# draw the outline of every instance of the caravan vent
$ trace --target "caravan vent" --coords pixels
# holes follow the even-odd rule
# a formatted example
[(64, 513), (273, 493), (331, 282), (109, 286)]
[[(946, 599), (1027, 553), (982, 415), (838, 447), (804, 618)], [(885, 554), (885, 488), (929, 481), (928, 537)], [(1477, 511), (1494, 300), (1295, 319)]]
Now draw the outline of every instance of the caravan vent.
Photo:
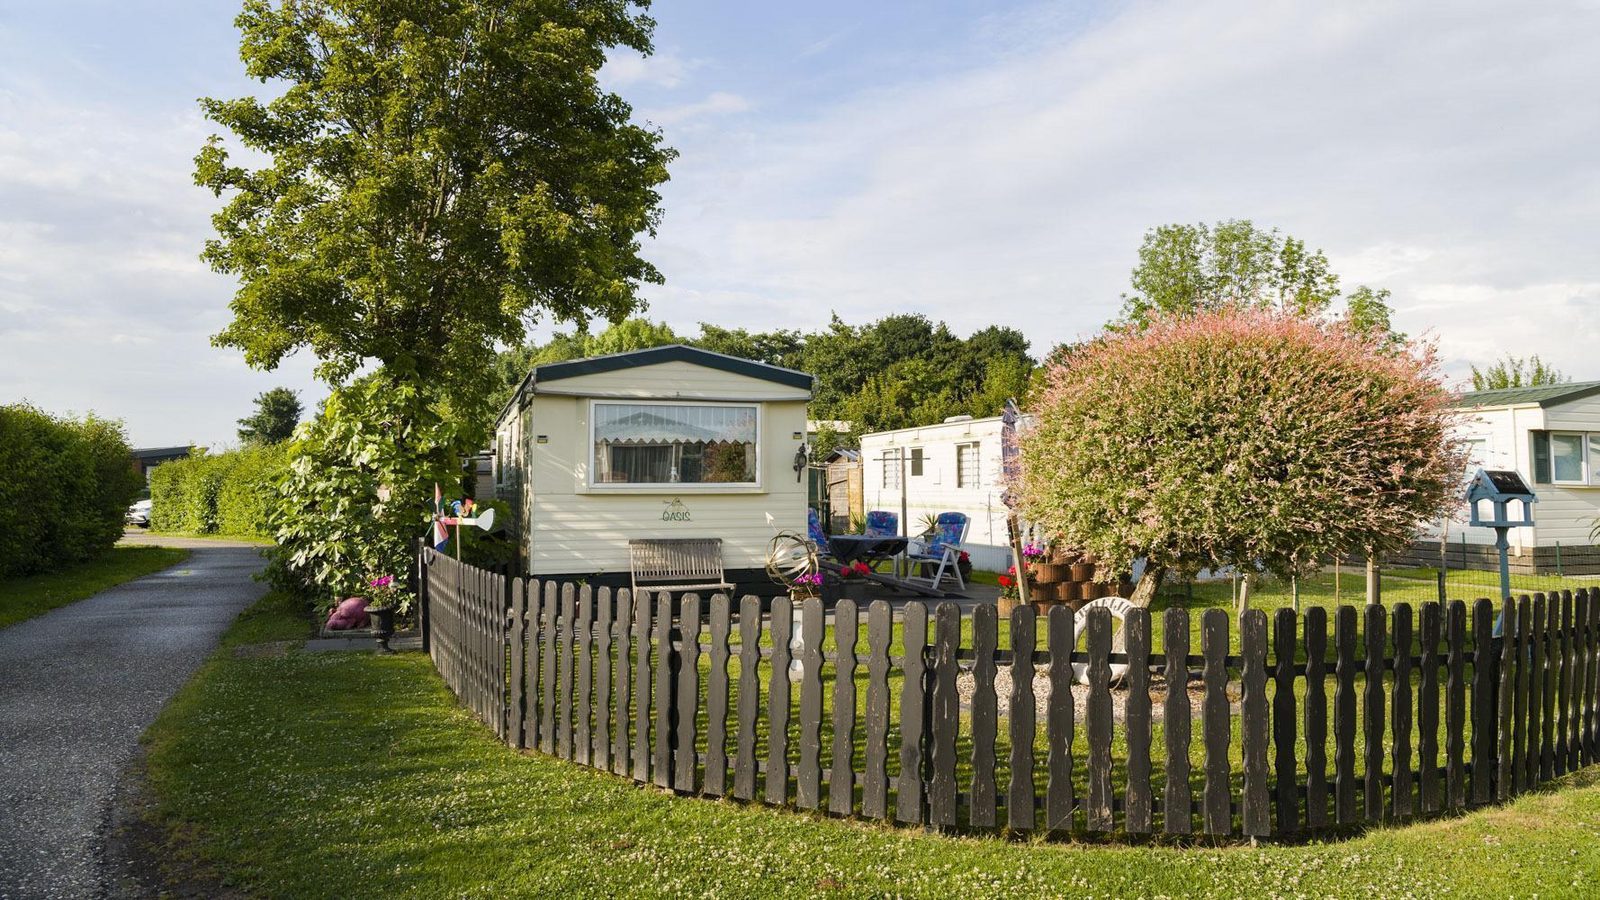
[(973, 421), (973, 415), (962, 414), (964, 415), (959, 415), (947, 417), (943, 421), (944, 424)]

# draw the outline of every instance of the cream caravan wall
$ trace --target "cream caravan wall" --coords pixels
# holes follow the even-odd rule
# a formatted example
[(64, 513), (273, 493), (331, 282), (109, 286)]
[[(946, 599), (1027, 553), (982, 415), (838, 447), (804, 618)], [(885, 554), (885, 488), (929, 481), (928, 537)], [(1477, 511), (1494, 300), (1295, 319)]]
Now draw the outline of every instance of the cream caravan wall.
[[(764, 568), (769, 541), (777, 529), (806, 533), (807, 484), (797, 477), (792, 464), (805, 432), (807, 391), (678, 361), (563, 379), (535, 386), (523, 439), (523, 455), (528, 461), (529, 523), (526, 552), (530, 574), (578, 574), (629, 571), (629, 539), (706, 537), (721, 539), (727, 569)], [(677, 485), (661, 487), (596, 487), (589, 485), (591, 404), (594, 399), (617, 397), (647, 400), (758, 400), (758, 486)]]
[[(1600, 510), (1600, 453), (1595, 452), (1600, 449), (1600, 397), (1592, 396), (1567, 401), (1542, 409), (1543, 428), (1553, 432), (1581, 432), (1590, 434), (1590, 455), (1586, 468), (1588, 484), (1580, 486), (1545, 484), (1532, 484), (1530, 462), (1524, 472), (1538, 497), (1535, 513), (1535, 529), (1540, 546), (1554, 546), (1557, 542), (1567, 547), (1593, 544), (1588, 535)], [(1531, 454), (1524, 435), (1524, 454)]]

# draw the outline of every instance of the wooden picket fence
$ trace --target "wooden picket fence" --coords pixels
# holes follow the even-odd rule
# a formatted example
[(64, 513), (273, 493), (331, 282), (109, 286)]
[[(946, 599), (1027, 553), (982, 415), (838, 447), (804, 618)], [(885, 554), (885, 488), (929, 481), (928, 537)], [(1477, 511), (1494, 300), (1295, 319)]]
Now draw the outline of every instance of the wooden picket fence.
[[(952, 829), (1292, 838), (1435, 815), (1498, 802), (1600, 759), (1600, 591), (1528, 596), (1503, 604), (1505, 638), (1494, 634), (1497, 609), (1491, 601), (1420, 604), (1337, 608), (1330, 626), (1325, 609), (1278, 610), (1271, 623), (1259, 609), (1241, 616), (1237, 653), (1230, 646), (1231, 614), (1213, 608), (1200, 614), (1199, 653), (1192, 653), (1189, 611), (1164, 611), (1162, 653), (1154, 652), (1149, 612), (1129, 614), (1117, 649), (1108, 612), (1092, 610), (1077, 649), (1071, 612), (1054, 608), (1042, 623), (1028, 606), (1014, 611), (1003, 650), (996, 608), (981, 605), (966, 618), (949, 602), (928, 604), (838, 601), (829, 616), (820, 600), (768, 600), (596, 589), (485, 572), (424, 550), (420, 556), (425, 642), (443, 678), (464, 704), (508, 742), (677, 792)], [(1088, 670), (1081, 729), (1071, 691), (1075, 664)], [(1009, 715), (999, 715), (996, 674), (1010, 673)], [(1035, 675), (1052, 685), (1042, 723), (1036, 714)], [(1121, 690), (1113, 694), (1113, 669), (1126, 665)]]

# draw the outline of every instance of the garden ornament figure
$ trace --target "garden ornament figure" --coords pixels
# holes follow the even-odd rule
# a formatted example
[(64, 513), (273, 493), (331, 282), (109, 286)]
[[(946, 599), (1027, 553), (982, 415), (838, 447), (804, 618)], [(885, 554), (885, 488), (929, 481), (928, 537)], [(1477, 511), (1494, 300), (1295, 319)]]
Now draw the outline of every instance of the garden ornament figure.
[(434, 506), (435, 510), (433, 529), (434, 545), (436, 550), (443, 550), (448, 540), (448, 526), (456, 526), (456, 546), (458, 562), (461, 557), (460, 527), (464, 525), (477, 527), (486, 532), (493, 528), (495, 517), (495, 509), (489, 508), (475, 516), (471, 515), (475, 507), (474, 501), (470, 499), (452, 501), (450, 505), (451, 515), (445, 515), (441, 489), (436, 482), (435, 487)]

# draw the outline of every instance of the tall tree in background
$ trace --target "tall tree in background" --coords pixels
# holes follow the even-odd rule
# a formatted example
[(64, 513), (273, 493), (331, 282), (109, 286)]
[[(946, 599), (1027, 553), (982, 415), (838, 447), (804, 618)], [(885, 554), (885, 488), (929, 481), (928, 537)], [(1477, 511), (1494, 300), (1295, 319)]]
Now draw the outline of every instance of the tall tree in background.
[(702, 323), (699, 336), (679, 335), (666, 325), (641, 319), (625, 319), (594, 335), (583, 331), (555, 334), (548, 342), (506, 349), (497, 360), (498, 397), (502, 405), (532, 366), (678, 342), (726, 354), (813, 373), (818, 381), (809, 412), (814, 419), (850, 422), (848, 430), (819, 436), (812, 449), (822, 455), (838, 446), (856, 446), (862, 433), (938, 422), (952, 415), (997, 416), (1007, 398), (1025, 396), (1036, 364), (1028, 354), (1029, 342), (1019, 330), (989, 326), (964, 339), (954, 335), (946, 325), (915, 314), (900, 314), (862, 325), (851, 325), (834, 315), (825, 329), (814, 332), (783, 330), (757, 332)]
[(1473, 390), (1484, 390), (1514, 388), (1558, 384), (1570, 381), (1570, 377), (1542, 361), (1538, 355), (1522, 358), (1508, 355), (1481, 370), (1475, 365), (1471, 367)]
[(1303, 241), (1275, 230), (1261, 230), (1248, 220), (1229, 220), (1212, 225), (1167, 224), (1148, 231), (1139, 250), (1139, 262), (1132, 274), (1133, 293), (1123, 295), (1122, 323), (1141, 330), (1159, 316), (1212, 311), (1229, 307), (1274, 309), (1302, 316), (1323, 312), (1339, 294), (1338, 281), (1321, 250), (1308, 250)]
[[(1147, 231), (1139, 250), (1139, 262), (1131, 274), (1132, 293), (1123, 295), (1124, 304), (1118, 321), (1110, 327), (1116, 331), (1142, 331), (1158, 319), (1231, 309), (1275, 311), (1301, 317), (1316, 317), (1327, 313), (1340, 295), (1339, 280), (1321, 249), (1309, 250), (1304, 241), (1274, 229), (1262, 230), (1248, 220), (1227, 220), (1213, 225), (1168, 224)], [(1388, 290), (1359, 286), (1349, 295), (1343, 321), (1354, 331), (1391, 350), (1406, 344), (1406, 337), (1392, 329)]]
[(1407, 343), (1406, 336), (1394, 330), (1392, 323), (1392, 312), (1389, 302), (1390, 292), (1386, 289), (1374, 289), (1362, 284), (1348, 295), (1343, 323), (1353, 332), (1368, 337), (1385, 349), (1397, 349)]
[[(613, 47), (650, 52), (653, 22), (628, 0), (247, 0), (237, 21), (247, 75), (273, 86), (274, 99), (203, 99), (203, 112), (252, 153), (251, 162), (236, 164), (222, 138), (214, 136), (196, 158), (196, 181), (225, 200), (202, 257), (217, 271), (239, 278), (231, 322), (214, 342), (241, 349), (250, 365), (271, 370), (287, 355), (307, 348), (319, 359), (318, 374), (340, 393), (359, 370), (369, 371), (361, 395), (326, 407), (359, 424), (357, 435), (383, 435), (397, 445), (384, 470), (326, 482), (329, 490), (390, 488), (396, 502), (371, 501), (388, 534), (412, 534), (434, 478), (453, 469), (453, 456), (480, 443), (489, 418), (495, 342), (521, 343), (526, 325), (547, 316), (581, 322), (597, 316), (620, 321), (638, 306), (637, 288), (661, 277), (639, 254), (638, 234), (655, 230), (659, 215), (658, 190), (672, 155), (656, 132), (630, 125), (630, 106), (598, 86), (596, 73)], [(395, 395), (404, 403), (370, 402)]]
[(270, 445), (279, 443), (290, 438), (299, 422), (303, 409), (296, 393), (289, 388), (277, 387), (259, 394), (255, 399), (256, 411), (250, 416), (238, 420), (239, 428), (238, 435), (241, 442), (248, 445)]

